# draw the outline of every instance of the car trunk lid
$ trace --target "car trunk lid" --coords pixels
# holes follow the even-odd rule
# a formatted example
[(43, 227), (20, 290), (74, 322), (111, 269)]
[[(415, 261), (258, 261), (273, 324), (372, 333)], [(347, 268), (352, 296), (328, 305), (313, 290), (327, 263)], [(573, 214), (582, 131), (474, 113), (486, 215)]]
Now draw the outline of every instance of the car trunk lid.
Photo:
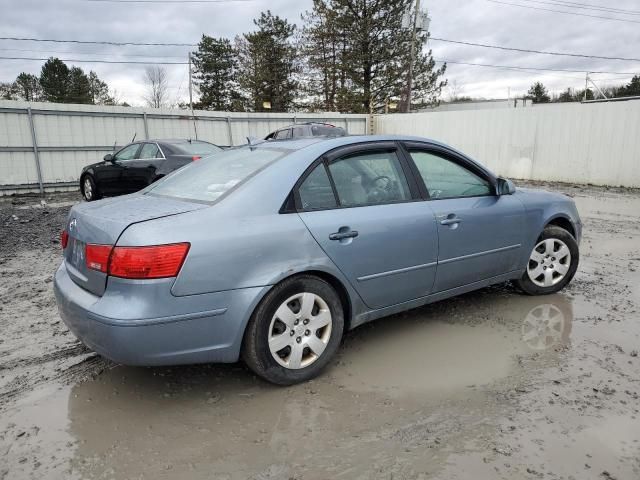
[(149, 195), (135, 194), (96, 202), (78, 204), (71, 209), (66, 226), (69, 237), (67, 246), (64, 252), (68, 273), (74, 282), (89, 291), (97, 295), (102, 295), (106, 287), (107, 279), (107, 273), (88, 268), (86, 264), (86, 244), (109, 245), (115, 245), (122, 232), (129, 226), (133, 224), (187, 212), (207, 207), (207, 205), (179, 200)]

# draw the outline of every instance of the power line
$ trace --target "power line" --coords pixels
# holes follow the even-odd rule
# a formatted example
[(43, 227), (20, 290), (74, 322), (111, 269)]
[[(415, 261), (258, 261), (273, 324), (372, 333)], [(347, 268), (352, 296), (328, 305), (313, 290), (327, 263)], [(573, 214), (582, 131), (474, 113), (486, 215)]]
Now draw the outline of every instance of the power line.
[(175, 4), (173, 3), (186, 4), (188, 3), (193, 4), (204, 4), (227, 3), (241, 2), (256, 1), (254, 0), (85, 0), (83, 1), (90, 2), (117, 3), (138, 3)]
[[(504, 65), (500, 65), (477, 63), (448, 60), (442, 59), (441, 60), (433, 59), (437, 62), (474, 66), (517, 70), (546, 71), (555, 72), (578, 73), (585, 73), (587, 70), (560, 69), (533, 67), (527, 67)], [(637, 72), (622, 72), (600, 71), (589, 70), (587, 72), (597, 74), (610, 74), (632, 76), (637, 74)]]
[(107, 56), (114, 57), (112, 56), (125, 57), (131, 57), (138, 58), (136, 57), (149, 58), (184, 58), (187, 54), (181, 55), (160, 55), (138, 54), (120, 54), (93, 52), (82, 52), (60, 51), (42, 50), (26, 49), (22, 49), (0, 48), (0, 51), (16, 51), (20, 52), (43, 53), (59, 54), (64, 55), (68, 54), (75, 55), (90, 55)]
[(168, 46), (191, 47), (197, 46), (197, 44), (181, 43), (163, 43), (125, 42), (103, 41), (66, 40), (54, 39), (42, 39), (23, 37), (0, 37), (0, 40), (25, 41), (40, 42), (63, 43), (86, 44), (108, 45), (121, 46)]
[(598, 5), (581, 3), (559, 0), (544, 1), (542, 0), (519, 0), (521, 1), (551, 5), (559, 6), (571, 8), (591, 10), (628, 15), (640, 15), (640, 11), (620, 9), (619, 8), (602, 6)]
[(523, 5), (495, 0), (486, 0), (486, 1), (493, 3), (524, 8), (558, 13), (571, 15), (578, 16), (594, 18), (617, 21), (623, 22), (634, 23), (640, 23), (640, 20), (635, 20), (618, 18), (603, 16), (587, 14), (586, 13), (570, 12), (546, 8), (540, 7), (536, 7), (528, 5)]
[(433, 37), (429, 37), (430, 40), (472, 46), (497, 49), (511, 51), (549, 55), (599, 59), (610, 60), (615, 60), (640, 62), (640, 59), (636, 58), (616, 57), (591, 55), (572, 53), (568, 53), (527, 49), (486, 44), (462, 41)]
[[(187, 65), (189, 62), (169, 62), (147, 61), (116, 61), (96, 59), (58, 59), (64, 62), (81, 63), (95, 63), (118, 64), (131, 64), (154, 65)], [(38, 61), (47, 61), (48, 58), (20, 57), (10, 57), (0, 56), (0, 60), (15, 60)]]

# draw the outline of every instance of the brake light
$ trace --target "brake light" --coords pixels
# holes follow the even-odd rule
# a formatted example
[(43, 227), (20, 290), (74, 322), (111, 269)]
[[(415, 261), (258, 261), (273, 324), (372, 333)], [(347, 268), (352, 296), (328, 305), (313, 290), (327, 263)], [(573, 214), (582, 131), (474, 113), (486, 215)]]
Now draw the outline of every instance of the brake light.
[(111, 254), (108, 271), (111, 276), (134, 279), (146, 279), (176, 277), (187, 255), (190, 246), (189, 242), (163, 245), (135, 247), (115, 247)]
[(61, 236), (60, 240), (63, 251), (67, 246), (68, 245), (69, 235), (66, 229), (61, 232)]
[(203, 157), (199, 156), (195, 155), (197, 156), (192, 156), (192, 161), (194, 161), (198, 160), (202, 158)]
[(105, 273), (108, 271), (109, 257), (112, 250), (112, 245), (106, 245), (86, 244), (85, 255), (86, 266), (90, 269), (96, 270)]

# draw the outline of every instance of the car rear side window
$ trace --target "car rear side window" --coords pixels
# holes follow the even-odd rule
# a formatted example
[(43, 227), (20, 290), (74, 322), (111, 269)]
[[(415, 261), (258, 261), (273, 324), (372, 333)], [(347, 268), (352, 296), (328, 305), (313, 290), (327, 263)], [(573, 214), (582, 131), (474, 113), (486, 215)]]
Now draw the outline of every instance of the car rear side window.
[(489, 182), (462, 166), (448, 159), (430, 152), (420, 151), (410, 151), (411, 156), (423, 180), (431, 198), (436, 199), (464, 197), (484, 196), (493, 194)]
[(288, 150), (265, 149), (258, 149), (249, 147), (222, 151), (217, 155), (191, 163), (152, 185), (148, 193), (197, 201), (212, 202), (225, 193), (261, 169), (287, 154)]
[(333, 162), (328, 166), (334, 182), (340, 205), (346, 207), (392, 203), (411, 200), (411, 194), (399, 160), (395, 152), (382, 151), (384, 152), (369, 152), (352, 155)]
[(327, 209), (336, 208), (337, 204), (325, 166), (322, 162), (309, 174), (300, 186), (298, 191), (301, 205), (304, 210)]
[(160, 157), (159, 152), (158, 146), (154, 143), (147, 143), (143, 145), (138, 158), (143, 159), (152, 159)]

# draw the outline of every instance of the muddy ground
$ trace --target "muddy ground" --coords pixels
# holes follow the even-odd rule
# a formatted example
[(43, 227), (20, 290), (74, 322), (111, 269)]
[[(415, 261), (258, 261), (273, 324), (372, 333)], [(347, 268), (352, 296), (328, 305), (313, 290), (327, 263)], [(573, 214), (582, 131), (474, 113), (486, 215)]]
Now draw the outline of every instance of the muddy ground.
[(527, 298), (508, 285), (490, 288), (369, 324), (347, 334), (337, 360), (319, 379), (289, 388), (274, 387), (256, 378), (241, 365), (212, 365), (171, 368), (130, 368), (112, 364), (82, 347), (59, 320), (52, 291), (51, 277), (60, 260), (59, 231), (75, 195), (52, 195), (43, 206), (38, 199), (0, 200), (0, 479), (42, 478), (351, 479), (640, 479), (640, 191), (546, 184), (575, 198), (584, 222), (581, 265), (573, 283), (559, 295)]

